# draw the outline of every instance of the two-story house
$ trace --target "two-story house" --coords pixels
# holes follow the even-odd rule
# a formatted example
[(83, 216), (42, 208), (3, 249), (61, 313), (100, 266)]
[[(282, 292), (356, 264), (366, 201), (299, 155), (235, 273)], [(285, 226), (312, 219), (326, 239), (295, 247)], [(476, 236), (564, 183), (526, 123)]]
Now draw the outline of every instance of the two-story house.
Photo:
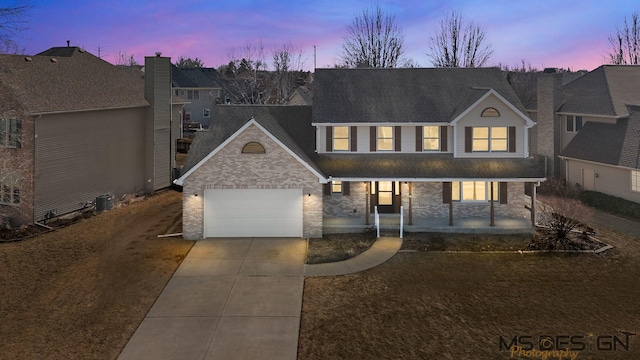
[(562, 75), (553, 72), (540, 74), (538, 80), (538, 99), (530, 115), (537, 120), (537, 152), (548, 157), (549, 171), (557, 176), (565, 178), (569, 184), (577, 184), (583, 189), (605, 193), (640, 203), (640, 66), (624, 66), (604, 65), (566, 84), (562, 84), (561, 79)]
[(179, 68), (172, 65), (172, 84), (174, 95), (185, 99), (186, 103), (183, 111), (183, 117), (185, 124), (192, 123), (196, 123), (201, 125), (205, 128), (209, 127), (212, 119), (213, 110), (217, 103), (222, 102), (224, 80), (221, 74), (215, 68)]
[(264, 236), (321, 236), (333, 223), (357, 223), (360, 229), (372, 225), (377, 213), (401, 219), (408, 230), (533, 231), (525, 193), (526, 186), (535, 191), (535, 184), (545, 180), (544, 163), (529, 154), (529, 129), (534, 125), (498, 68), (437, 68), (430, 69), (316, 69), (313, 106), (221, 106), (220, 120), (209, 131), (196, 137), (182, 176), (175, 182), (184, 188), (183, 230), (184, 238)]
[(178, 114), (183, 104), (172, 104), (170, 59), (159, 55), (145, 58), (145, 80), (130, 72), (120, 69), (77, 47), (55, 47), (34, 56), (16, 55), (0, 55), (0, 213), (0, 225), (8, 223), (13, 226), (36, 222), (83, 208), (103, 195), (118, 197), (133, 193), (148, 193), (171, 186), (175, 164), (175, 145), (181, 126)]

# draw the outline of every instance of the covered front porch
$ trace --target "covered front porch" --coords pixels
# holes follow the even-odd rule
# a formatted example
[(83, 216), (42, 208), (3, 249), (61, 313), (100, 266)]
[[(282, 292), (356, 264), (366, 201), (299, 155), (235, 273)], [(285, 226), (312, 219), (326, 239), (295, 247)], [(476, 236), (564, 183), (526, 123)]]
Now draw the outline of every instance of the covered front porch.
[[(534, 229), (529, 218), (505, 217), (495, 217), (493, 227), (490, 223), (490, 219), (482, 217), (472, 217), (455, 219), (454, 224), (450, 226), (448, 218), (429, 218), (413, 219), (412, 225), (408, 225), (408, 219), (404, 217), (403, 232), (431, 232), (454, 233), (482, 233), (505, 234), (532, 234)], [(369, 215), (369, 224), (366, 223), (365, 218), (349, 217), (324, 217), (323, 222), (323, 234), (346, 233), (354, 233), (361, 232), (366, 230), (375, 229), (375, 215)], [(400, 214), (380, 214), (380, 230), (387, 230), (400, 231)]]

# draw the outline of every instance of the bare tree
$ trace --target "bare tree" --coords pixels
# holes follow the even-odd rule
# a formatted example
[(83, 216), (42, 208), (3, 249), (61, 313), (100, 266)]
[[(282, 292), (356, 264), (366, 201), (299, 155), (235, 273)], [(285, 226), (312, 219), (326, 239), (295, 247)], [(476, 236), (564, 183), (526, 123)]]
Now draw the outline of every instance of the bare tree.
[(274, 49), (272, 54), (273, 62), (273, 79), (275, 87), (276, 96), (275, 103), (284, 103), (297, 87), (304, 84), (305, 74), (303, 70), (304, 63), (303, 59), (304, 53), (301, 47), (293, 46), (289, 41)]
[(605, 55), (605, 59), (609, 64), (618, 65), (636, 65), (640, 64), (640, 24), (638, 21), (638, 12), (634, 12), (631, 16), (630, 24), (625, 17), (622, 29), (618, 28), (615, 34), (608, 37), (609, 42), (611, 46), (609, 53)]
[(265, 58), (265, 49), (261, 40), (256, 46), (248, 42), (242, 47), (228, 49), (227, 54), (229, 61), (228, 65), (220, 67), (219, 70), (227, 79), (227, 86), (225, 90), (234, 103), (249, 104), (263, 104), (271, 102), (272, 82), (268, 80), (267, 65)]
[(133, 55), (129, 55), (126, 51), (118, 51), (118, 54), (116, 55), (115, 64), (117, 66), (138, 66), (139, 64), (135, 59)]
[(486, 34), (485, 29), (471, 21), (466, 22), (460, 13), (453, 12), (441, 20), (440, 25), (434, 32), (429, 41), (430, 53), (427, 54), (431, 59), (433, 65), (437, 67), (482, 67), (487, 63), (493, 52), (491, 45), (487, 43)]
[(524, 60), (521, 60), (521, 65), (510, 67), (509, 66), (500, 64), (499, 67), (506, 75), (507, 80), (513, 89), (516, 95), (525, 106), (534, 103), (537, 97), (537, 78), (538, 70), (529, 63)]
[(363, 10), (361, 14), (355, 17), (352, 24), (347, 27), (347, 34), (344, 39), (341, 58), (344, 66), (354, 68), (358, 67), (379, 68), (393, 68), (398, 66), (402, 61), (404, 54), (404, 38), (403, 31), (397, 25), (395, 21), (395, 15), (385, 14), (378, 4), (372, 8)]
[(19, 53), (20, 50), (14, 38), (20, 33), (28, 28), (27, 25), (30, 19), (29, 16), (29, 11), (34, 7), (31, 5), (9, 5), (3, 4), (0, 8), (0, 45), (1, 43), (0, 52), (5, 53)]
[(3, 106), (0, 115), (0, 228), (9, 227), (16, 222), (21, 223), (23, 218), (29, 218), (29, 213), (32, 209), (30, 196), (32, 167), (32, 155), (31, 150), (25, 147), (30, 139), (25, 132), (30, 133), (33, 125), (30, 117), (21, 117), (18, 111)]
[(192, 59), (192, 58), (188, 57), (180, 56), (176, 62), (175, 61), (175, 66), (179, 68), (184, 69), (203, 68), (204, 66), (204, 62), (200, 59), (196, 57)]

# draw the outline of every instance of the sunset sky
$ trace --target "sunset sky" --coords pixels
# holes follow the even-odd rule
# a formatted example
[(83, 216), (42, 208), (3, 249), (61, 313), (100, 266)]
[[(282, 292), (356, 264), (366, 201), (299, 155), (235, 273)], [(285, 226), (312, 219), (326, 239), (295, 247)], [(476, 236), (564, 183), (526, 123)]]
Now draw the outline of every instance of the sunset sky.
[[(268, 0), (257, 1), (241, 0), (229, 1), (195, 0), (117, 0), (105, 1), (63, 0), (35, 1), (28, 29), (15, 39), (26, 54), (34, 54), (55, 46), (66, 46), (66, 40), (112, 63), (119, 52), (131, 55), (139, 62), (159, 51), (175, 60), (180, 56), (200, 58), (207, 67), (215, 67), (229, 62), (229, 52), (246, 44), (264, 44), (268, 59), (273, 48), (289, 43), (304, 50), (305, 70), (311, 70), (314, 64), (314, 44), (317, 50), (317, 67), (330, 67), (339, 62), (340, 50), (347, 27), (358, 13), (376, 3), (370, 0), (312, 1)], [(574, 1), (552, 0), (523, 1), (517, 0), (473, 0), (451, 1), (382, 0), (377, 2), (385, 12), (395, 14), (397, 24), (403, 29), (407, 56), (423, 67), (432, 66), (427, 54), (429, 34), (438, 26), (439, 20), (452, 11), (461, 12), (465, 18), (483, 26), (494, 51), (489, 65), (505, 64), (513, 67), (524, 60), (536, 68), (555, 67), (592, 70), (603, 63), (604, 55), (609, 50), (608, 36), (614, 33), (633, 12), (640, 11), (639, 0), (620, 0), (610, 1), (578, 0)]]

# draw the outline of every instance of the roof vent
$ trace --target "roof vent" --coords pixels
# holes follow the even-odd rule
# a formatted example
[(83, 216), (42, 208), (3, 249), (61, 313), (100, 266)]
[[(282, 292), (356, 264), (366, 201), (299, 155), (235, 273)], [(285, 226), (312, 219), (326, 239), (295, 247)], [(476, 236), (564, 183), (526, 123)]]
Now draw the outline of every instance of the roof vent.
[(27, 56), (23, 59), (27, 62), (31, 62), (33, 61), (32, 57)]
[(156, 57), (160, 57), (161, 56), (161, 52), (155, 52)]
[(56, 63), (59, 61), (55, 58), (51, 58), (51, 62)]

